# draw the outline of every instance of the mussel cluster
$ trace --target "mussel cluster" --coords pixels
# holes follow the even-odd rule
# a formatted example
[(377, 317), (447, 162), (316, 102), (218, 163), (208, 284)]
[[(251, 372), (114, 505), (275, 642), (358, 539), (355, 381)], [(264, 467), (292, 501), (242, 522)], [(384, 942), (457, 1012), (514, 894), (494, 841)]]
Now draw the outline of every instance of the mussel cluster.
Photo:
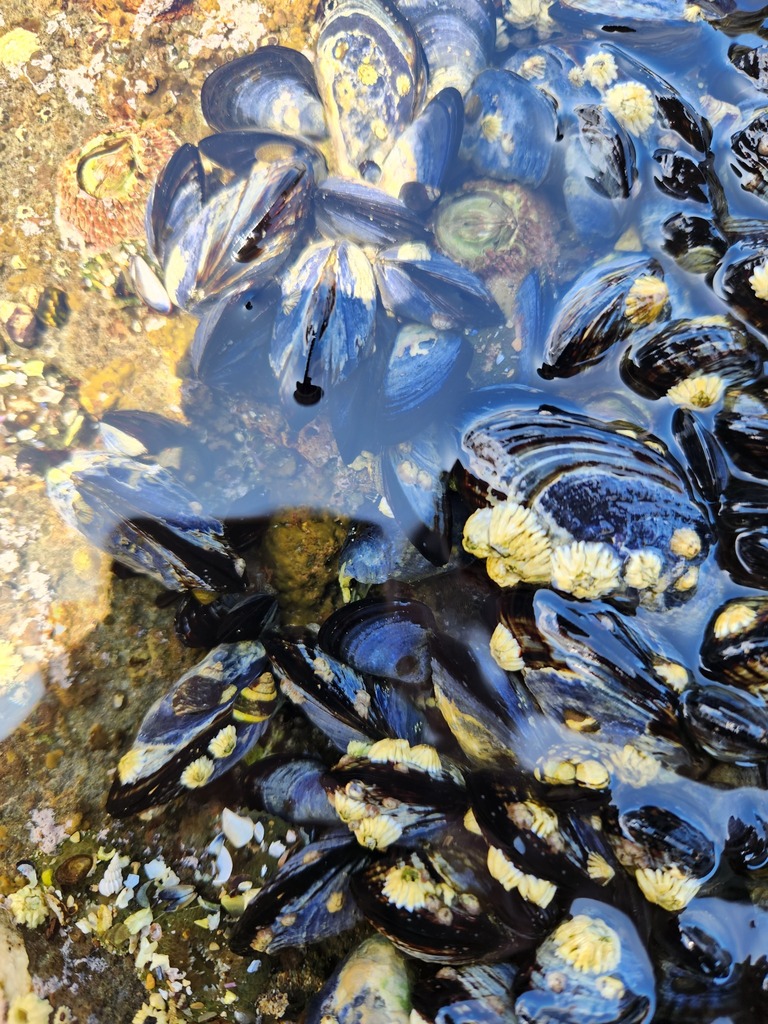
[[(206, 787), (229, 771), (241, 803), (300, 825), (304, 841), (244, 907), (231, 930), (232, 949), (247, 956), (320, 942), (365, 920), (377, 930), (338, 969), (306, 1020), (453, 1023), (768, 1020), (768, 463), (768, 218), (767, 54), (761, 13), (738, 12), (728, 0), (697, 3), (483, 0), (329, 0), (321, 7), (312, 57), (271, 45), (215, 69), (202, 88), (202, 113), (215, 134), (178, 149), (156, 183), (147, 212), (148, 254), (131, 268), (137, 294), (156, 311), (188, 310), (200, 319), (189, 357), (188, 426), (125, 410), (103, 423), (104, 448), (72, 453), (48, 472), (49, 494), (67, 520), (122, 564), (182, 594), (175, 622), (179, 637), (209, 653), (150, 708), (132, 748), (120, 758), (107, 809), (128, 815)], [(199, 392), (270, 407), (289, 435), (313, 419), (329, 423), (341, 464), (370, 463), (375, 492), (353, 523), (339, 563), (338, 611), (304, 628), (280, 620), (273, 597), (250, 586), (255, 492), (263, 510), (272, 481), (245, 477), (222, 498), (215, 453), (238, 442), (194, 421)], [(519, 196), (537, 191), (560, 255), (520, 267), (536, 222), (518, 222)], [(262, 754), (277, 721), (304, 714), (317, 750)]]

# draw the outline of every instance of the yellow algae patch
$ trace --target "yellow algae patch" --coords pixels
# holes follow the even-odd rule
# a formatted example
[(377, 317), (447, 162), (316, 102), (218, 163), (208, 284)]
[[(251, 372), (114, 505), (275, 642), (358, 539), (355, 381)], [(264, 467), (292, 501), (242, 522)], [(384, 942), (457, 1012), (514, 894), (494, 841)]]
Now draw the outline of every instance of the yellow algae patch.
[(80, 403), (87, 412), (98, 418), (106, 412), (112, 409), (120, 402), (124, 393), (133, 381), (138, 369), (135, 364), (123, 358), (119, 358), (110, 362), (101, 370), (96, 372), (81, 388), (78, 396)]
[(35, 52), (40, 49), (40, 40), (36, 34), (23, 28), (18, 27), (11, 30), (0, 37), (0, 63), (9, 68), (19, 68), (28, 61)]

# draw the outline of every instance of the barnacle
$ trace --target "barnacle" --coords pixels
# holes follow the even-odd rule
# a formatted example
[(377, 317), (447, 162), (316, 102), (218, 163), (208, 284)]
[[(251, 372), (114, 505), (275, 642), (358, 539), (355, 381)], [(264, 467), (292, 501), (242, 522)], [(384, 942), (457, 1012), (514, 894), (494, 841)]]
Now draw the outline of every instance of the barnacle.
[(214, 765), (212, 760), (205, 756), (201, 756), (187, 765), (181, 775), (180, 780), (182, 785), (190, 789), (202, 787), (206, 785), (212, 776), (214, 769)]
[(402, 828), (394, 819), (383, 814), (379, 814), (374, 816), (366, 817), (350, 822), (350, 826), (356, 839), (360, 845), (370, 849), (384, 849), (397, 841), (402, 832)]
[(618, 74), (615, 60), (612, 54), (601, 51), (590, 55), (585, 59), (582, 71), (584, 79), (594, 87), (602, 89), (609, 85), (617, 78)]
[(640, 135), (648, 129), (654, 121), (655, 113), (655, 102), (650, 90), (644, 85), (637, 82), (631, 81), (614, 85), (605, 93), (604, 100), (606, 107), (625, 128), (634, 134)]
[(29, 883), (9, 895), (6, 900), (6, 905), (17, 923), (33, 929), (42, 924), (49, 915), (49, 912), (42, 889), (37, 885)]
[(700, 880), (686, 874), (674, 865), (668, 868), (638, 868), (634, 878), (647, 900), (671, 912), (678, 912), (684, 909), (697, 894), (702, 884)]
[(670, 550), (674, 554), (689, 560), (698, 556), (702, 549), (702, 543), (701, 538), (697, 532), (690, 528), (685, 527), (676, 529), (673, 533), (670, 543)]
[(551, 580), (556, 588), (583, 599), (596, 599), (615, 589), (619, 583), (621, 564), (612, 548), (605, 543), (577, 541), (572, 543), (555, 548), (552, 558)]
[(522, 650), (519, 643), (505, 624), (499, 623), (496, 627), (490, 639), (490, 651), (497, 664), (502, 668), (508, 671), (518, 671), (524, 667), (524, 662), (521, 656)]
[(656, 551), (639, 551), (630, 555), (624, 566), (624, 579), (628, 586), (638, 589), (647, 589), (655, 587), (658, 583), (663, 569), (663, 562)]
[(667, 284), (661, 277), (651, 274), (646, 274), (637, 278), (631, 287), (625, 300), (625, 314), (634, 326), (642, 326), (650, 324), (659, 317), (669, 298), (669, 290)]
[(522, 871), (513, 864), (499, 848), (490, 845), (487, 857), (488, 871), (508, 891), (516, 889), (523, 898), (543, 908), (548, 907), (555, 895), (557, 890), (553, 883)]
[(764, 262), (757, 265), (749, 278), (749, 284), (753, 292), (758, 299), (764, 300), (768, 300), (768, 262)]
[[(389, 901), (397, 907), (412, 911), (425, 907), (429, 897), (437, 894), (437, 889), (428, 874), (423, 868), (400, 862), (397, 866), (393, 867), (387, 872), (382, 891)], [(418, 862), (418, 857), (413, 859)]]
[(667, 397), (671, 402), (684, 408), (697, 409), (707, 408), (719, 401), (725, 388), (725, 381), (717, 374), (712, 373), (688, 378), (669, 388), (667, 392)]
[(552, 937), (555, 945), (555, 954), (581, 972), (597, 974), (601, 974), (612, 971), (620, 965), (622, 953), (621, 942), (618, 933), (604, 921), (584, 915), (577, 915), (558, 926)]
[(234, 725), (231, 724), (224, 727), (213, 737), (208, 746), (208, 750), (213, 758), (227, 758), (233, 753), (236, 747), (237, 733)]
[(749, 628), (757, 617), (757, 613), (747, 605), (737, 602), (728, 605), (717, 617), (713, 627), (714, 636), (719, 640), (729, 636), (736, 635)]

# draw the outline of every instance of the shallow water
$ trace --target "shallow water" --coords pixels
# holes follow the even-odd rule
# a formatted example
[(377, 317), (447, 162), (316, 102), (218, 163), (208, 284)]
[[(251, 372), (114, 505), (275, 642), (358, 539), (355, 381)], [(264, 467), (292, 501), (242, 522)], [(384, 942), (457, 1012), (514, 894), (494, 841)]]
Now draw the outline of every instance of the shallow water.
[[(211, 380), (185, 380), (179, 404), (188, 429), (171, 443), (159, 445), (163, 458), (206, 511), (229, 522), (233, 539), (253, 533), (254, 544), (242, 545), (252, 587), (277, 589), (283, 622), (321, 622), (342, 599), (335, 579), (339, 551), (348, 520), (372, 516), (382, 494), (376, 458), (392, 437), (390, 425), (382, 437), (371, 412), (376, 390), (371, 386), (392, 333), (390, 321), (381, 330), (378, 361), (372, 358), (343, 386), (328, 388), (318, 404), (303, 408), (281, 402), (267, 357), (268, 339), (213, 388)], [(599, 364), (565, 380), (545, 380), (539, 372), (544, 341), (561, 301), (581, 272), (613, 253), (620, 237), (622, 250), (650, 253), (661, 263), (670, 292), (673, 318), (722, 314), (728, 310), (702, 276), (683, 271), (661, 247), (660, 223), (679, 210), (700, 213), (700, 206), (662, 195), (653, 179), (658, 166), (643, 139), (636, 139), (639, 182), (620, 214), (622, 224), (609, 238), (581, 237), (571, 226), (563, 196), (564, 155), (556, 145), (551, 172), (535, 194), (545, 204), (540, 214), (558, 249), (542, 272), (535, 309), (505, 308), (509, 325), (465, 334), (476, 353), (469, 371), (442, 394), (440, 406), (417, 431), (429, 428), (450, 440), (434, 471), (450, 471), (457, 453), (454, 434), (473, 409), (472, 388), (511, 383), (530, 389), (528, 401), (580, 412), (601, 421), (626, 421), (662, 440), (682, 466), (688, 462), (672, 432), (673, 405), (664, 398), (651, 402), (626, 388), (618, 369), (626, 344), (620, 343)], [(736, 36), (704, 23), (666, 25), (635, 21), (620, 32), (598, 15), (584, 15), (554, 4), (555, 27), (547, 43), (594, 48), (606, 41), (623, 49), (673, 84), (696, 108), (724, 114), (714, 126), (712, 166), (725, 191), (730, 217), (763, 221), (766, 200), (745, 193), (732, 169), (730, 137), (764, 106), (763, 95), (727, 61), (731, 44), (761, 45), (760, 19)], [(144, 678), (154, 675), (157, 649), (170, 645), (158, 659), (163, 686), (138, 699), (144, 709), (171, 684), (176, 669), (171, 610), (149, 607), (160, 589), (146, 582), (128, 578), (113, 584), (113, 603), (132, 602), (127, 616), (118, 610), (117, 637), (101, 641), (98, 624), (83, 644), (92, 653), (102, 647), (106, 663), (100, 677), (105, 699), (113, 693), (105, 679), (141, 657), (143, 632), (153, 641)], [(713, 611), (735, 596), (759, 596), (763, 591), (735, 584), (713, 550), (701, 567), (696, 593), (676, 607), (631, 609), (632, 619), (672, 643), (694, 680), (702, 681), (698, 650)], [(730, 786), (741, 785), (741, 798), (761, 805), (764, 795), (764, 768), (708, 766), (694, 780), (672, 775), (643, 790), (643, 802), (663, 805), (708, 832), (719, 833), (728, 824)], [(489, 631), (481, 609), (492, 588), (476, 567), (457, 576), (390, 584), (386, 593), (415, 595), (433, 607), (443, 629), (475, 646), (485, 645)], [(553, 738), (534, 724), (518, 757), (525, 767), (534, 768)], [(121, 717), (110, 742), (111, 764), (128, 748), (138, 714), (133, 710), (133, 726)], [(501, 60), (537, 42), (534, 30), (510, 31), (512, 40)], [(462, 188), (474, 175), (459, 168), (443, 187), (446, 196)], [(739, 890), (764, 907), (760, 875)], [(713, 428), (718, 403), (695, 416), (705, 428)], [(85, 429), (76, 443), (96, 448), (101, 442)], [(77, 742), (97, 723), (86, 716), (77, 727)], [(153, 508), (157, 520), (172, 519), (177, 509)], [(248, 293), (241, 304), (277, 301)], [(619, 811), (633, 804), (634, 794), (623, 791)], [(522, 233), (542, 230), (536, 222), (517, 226)], [(111, 528), (119, 518), (118, 505), (107, 520)], [(94, 788), (103, 792), (109, 782), (107, 774)], [(674, 137), (672, 148), (693, 152)], [(755, 959), (768, 951), (754, 947), (749, 954)], [(709, 896), (727, 889), (716, 881)], [(230, 339), (241, 340), (238, 320)], [(11, 732), (19, 723), (3, 715)], [(184, 819), (183, 805), (172, 813)]]

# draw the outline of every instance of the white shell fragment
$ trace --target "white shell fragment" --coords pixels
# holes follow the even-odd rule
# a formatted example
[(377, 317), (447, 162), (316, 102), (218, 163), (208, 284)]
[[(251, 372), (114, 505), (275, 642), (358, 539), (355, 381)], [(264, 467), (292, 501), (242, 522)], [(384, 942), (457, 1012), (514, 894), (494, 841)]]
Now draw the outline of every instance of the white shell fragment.
[(237, 814), (228, 808), (224, 808), (221, 815), (221, 828), (227, 840), (234, 849), (239, 849), (246, 845), (254, 837), (254, 823), (250, 818), (241, 816)]

